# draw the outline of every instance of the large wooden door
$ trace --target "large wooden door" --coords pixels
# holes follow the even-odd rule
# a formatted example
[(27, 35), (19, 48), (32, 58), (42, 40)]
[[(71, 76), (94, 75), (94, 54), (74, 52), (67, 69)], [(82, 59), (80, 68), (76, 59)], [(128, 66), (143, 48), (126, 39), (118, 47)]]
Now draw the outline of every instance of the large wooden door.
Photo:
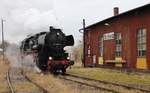
[(115, 58), (115, 44), (114, 40), (105, 40), (104, 43), (104, 60), (114, 60)]

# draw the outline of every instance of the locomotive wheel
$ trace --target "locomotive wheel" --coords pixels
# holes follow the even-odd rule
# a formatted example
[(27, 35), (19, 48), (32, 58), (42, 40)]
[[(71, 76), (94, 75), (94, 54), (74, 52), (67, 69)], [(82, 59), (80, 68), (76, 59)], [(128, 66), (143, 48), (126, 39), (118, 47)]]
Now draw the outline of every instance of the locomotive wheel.
[(52, 74), (56, 74), (57, 71), (56, 70), (53, 66), (52, 68), (51, 66), (50, 71)]

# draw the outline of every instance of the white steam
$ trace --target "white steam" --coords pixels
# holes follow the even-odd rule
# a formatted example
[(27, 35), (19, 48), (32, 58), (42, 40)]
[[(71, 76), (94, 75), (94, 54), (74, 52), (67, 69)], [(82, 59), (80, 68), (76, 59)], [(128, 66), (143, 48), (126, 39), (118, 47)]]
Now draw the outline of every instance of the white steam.
[(0, 16), (5, 20), (4, 24), (5, 38), (9, 41), (17, 43), (22, 40), (29, 34), (33, 33), (33, 34), (38, 32), (45, 31), (45, 30), (48, 31), (50, 25), (57, 27), (61, 27), (58, 25), (60, 25), (55, 15), (55, 12), (53, 8), (53, 4), (52, 0), (11, 0), (1, 0), (0, 7)]
[(11, 66), (14, 67), (20, 68), (21, 66), (21, 58), (18, 46), (14, 44), (11, 45), (6, 48), (6, 50), (5, 55), (8, 60), (9, 61)]
[(7, 58), (10, 63), (11, 67), (20, 68), (25, 68), (23, 67), (30, 69), (34, 69), (36, 65), (33, 61), (33, 59), (32, 55), (29, 55), (22, 57), (20, 51), (19, 46), (15, 44), (10, 44), (6, 49), (6, 50), (5, 54)]

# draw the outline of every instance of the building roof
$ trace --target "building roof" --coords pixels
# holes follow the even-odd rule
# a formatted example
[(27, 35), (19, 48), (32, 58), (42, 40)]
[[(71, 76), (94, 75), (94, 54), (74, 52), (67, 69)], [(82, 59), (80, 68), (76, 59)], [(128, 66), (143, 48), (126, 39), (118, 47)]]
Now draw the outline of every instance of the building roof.
[(132, 13), (132, 12), (140, 10), (145, 8), (150, 7), (150, 3), (148, 4), (147, 4), (143, 6), (133, 9), (123, 13), (119, 14), (115, 16), (113, 16), (109, 18), (105, 19), (101, 21), (88, 26), (85, 28), (89, 28), (94, 26), (98, 24), (108, 22), (108, 21), (113, 19), (116, 18), (120, 17), (120, 16)]

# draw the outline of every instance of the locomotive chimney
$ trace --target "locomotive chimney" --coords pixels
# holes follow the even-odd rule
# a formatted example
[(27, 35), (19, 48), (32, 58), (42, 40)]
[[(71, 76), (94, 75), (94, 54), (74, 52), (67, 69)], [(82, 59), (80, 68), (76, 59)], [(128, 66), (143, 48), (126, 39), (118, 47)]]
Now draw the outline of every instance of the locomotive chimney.
[(119, 13), (119, 8), (118, 7), (114, 7), (113, 13), (114, 11), (114, 16), (117, 16)]
[(49, 31), (51, 31), (55, 28), (52, 26), (51, 26), (49, 27)]

